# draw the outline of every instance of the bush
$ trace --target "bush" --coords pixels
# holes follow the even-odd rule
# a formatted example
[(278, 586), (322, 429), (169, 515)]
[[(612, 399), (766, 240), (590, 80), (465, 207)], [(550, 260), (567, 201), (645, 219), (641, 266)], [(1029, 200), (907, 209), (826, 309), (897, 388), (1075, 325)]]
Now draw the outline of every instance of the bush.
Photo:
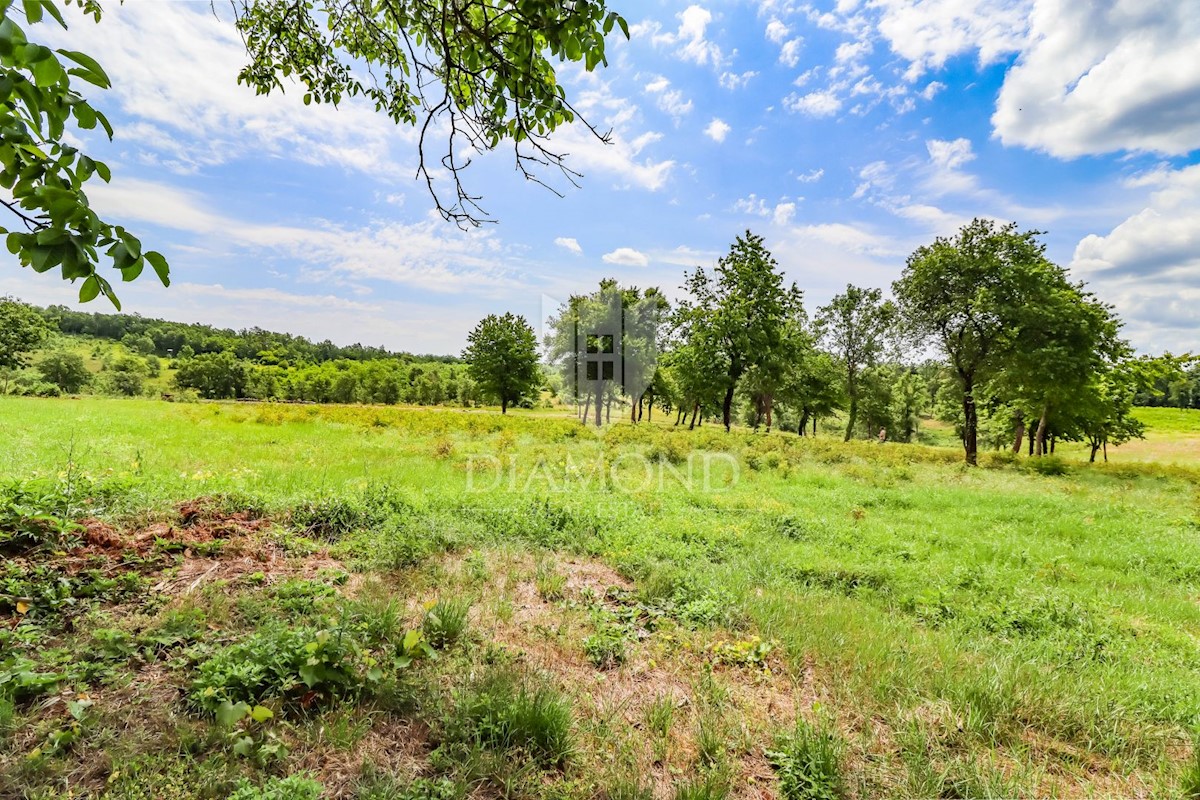
[(1069, 470), (1068, 464), (1058, 456), (1050, 455), (1038, 457), (1026, 459), (1023, 463), (1025, 468), (1038, 474), (1046, 476), (1059, 476), (1067, 474)]
[(507, 670), (496, 670), (484, 675), (470, 690), (459, 697), (450, 738), (505, 750), (523, 750), (545, 764), (564, 765), (573, 751), (572, 714), (570, 703), (561, 693), (542, 682)]
[(779, 778), (780, 793), (783, 800), (836, 800), (845, 794), (844, 782), (840, 770), (841, 742), (834, 734), (800, 719), (792, 733), (776, 740), (774, 751), (768, 751), (765, 755), (776, 771)]
[(585, 638), (584, 643), (584, 650), (590, 662), (597, 668), (603, 670), (609, 669), (624, 663), (627, 657), (625, 632), (619, 627), (609, 624), (600, 624), (595, 633)]

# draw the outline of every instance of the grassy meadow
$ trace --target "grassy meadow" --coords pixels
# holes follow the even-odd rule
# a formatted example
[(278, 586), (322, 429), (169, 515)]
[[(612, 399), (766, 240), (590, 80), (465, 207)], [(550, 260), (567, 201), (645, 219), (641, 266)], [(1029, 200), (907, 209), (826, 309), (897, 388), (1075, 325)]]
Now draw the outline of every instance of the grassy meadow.
[(559, 414), (365, 407), (0, 397), (0, 798), (649, 798), (1200, 797), (1200, 549), (1200, 411), (1140, 409), (1150, 433), (1092, 466), (1072, 448), (1040, 462), (987, 453), (976, 470), (962, 466), (960, 449), (719, 430), (617, 425), (600, 435)]

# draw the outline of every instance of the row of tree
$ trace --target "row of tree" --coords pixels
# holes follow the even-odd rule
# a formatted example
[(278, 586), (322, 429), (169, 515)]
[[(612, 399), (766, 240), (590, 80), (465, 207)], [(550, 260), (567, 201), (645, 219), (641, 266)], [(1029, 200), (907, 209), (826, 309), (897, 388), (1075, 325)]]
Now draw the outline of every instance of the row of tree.
[[(552, 321), (544, 344), (563, 398), (580, 407), (580, 417), (601, 424), (615, 405), (627, 407), (634, 423), (657, 406), (693, 427), (707, 417), (718, 417), (728, 431), (736, 418), (770, 429), (781, 411), (801, 436), (817, 418), (844, 410), (846, 439), (859, 435), (912, 439), (922, 415), (931, 410), (957, 427), (967, 463), (975, 464), (980, 444), (1043, 455), (1060, 440), (1087, 442), (1093, 455), (1143, 434), (1132, 412), (1135, 402), (1162, 396), (1162, 387), (1187, 380), (1191, 356), (1137, 357), (1119, 334), (1121, 325), (1113, 310), (1047, 258), (1038, 233), (977, 218), (957, 233), (915, 250), (891, 288), (894, 300), (884, 300), (882, 290), (850, 286), (810, 318), (796, 285), (788, 285), (762, 239), (747, 231), (711, 269), (698, 268), (684, 277), (685, 297), (672, 309), (657, 288), (641, 289), (604, 281), (595, 293), (572, 297)], [(522, 394), (515, 365), (535, 363), (532, 332), (525, 320), (508, 315), (486, 319), (474, 333), (466, 357), (476, 381), (490, 393), (501, 379), (509, 379), (508, 402)], [(530, 372), (525, 390), (538, 383)], [(602, 372), (606, 359), (616, 367)]]
[(237, 358), (263, 365), (288, 366), (340, 360), (364, 361), (392, 359), (404, 362), (420, 361), (457, 362), (454, 356), (414, 355), (356, 343), (348, 346), (338, 346), (329, 341), (314, 342), (302, 336), (268, 331), (256, 327), (237, 331), (200, 324), (182, 323), (130, 314), (110, 314), (78, 312), (63, 306), (51, 306), (38, 312), (52, 327), (63, 334), (85, 336), (121, 342), (133, 352), (166, 358), (211, 353), (229, 353)]

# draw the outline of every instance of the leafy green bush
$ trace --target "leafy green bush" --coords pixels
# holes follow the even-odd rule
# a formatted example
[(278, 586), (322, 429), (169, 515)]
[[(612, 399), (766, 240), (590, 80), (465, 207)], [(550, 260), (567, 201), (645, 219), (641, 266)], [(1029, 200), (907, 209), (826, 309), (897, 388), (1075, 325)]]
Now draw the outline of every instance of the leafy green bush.
[(768, 760), (777, 771), (782, 800), (837, 800), (845, 795), (845, 787), (840, 768), (842, 744), (832, 732), (800, 719), (792, 733), (781, 737), (776, 741), (774, 749), (765, 753)]
[(1034, 458), (1028, 458), (1021, 462), (1026, 469), (1044, 476), (1061, 476), (1067, 474), (1070, 469), (1066, 461), (1057, 456), (1050, 455)]
[(371, 655), (362, 649), (348, 631), (341, 629), (326, 629), (269, 627), (258, 631), (241, 641), (222, 648), (197, 666), (189, 697), (196, 706), (214, 714), (223, 703), (242, 703), (255, 704), (274, 700), (311, 705), (315, 702), (360, 695), (382, 678), (382, 672)]
[(441, 649), (448, 647), (460, 640), (468, 627), (468, 616), (471, 605), (470, 599), (459, 597), (441, 598), (426, 610), (423, 621), (422, 628), (426, 641), (434, 648)]
[(487, 673), (468, 690), (458, 695), (455, 716), (448, 733), (451, 740), (470, 742), (504, 750), (523, 750), (545, 764), (563, 765), (574, 750), (571, 704), (562, 694), (538, 679), (521, 676), (510, 670), (497, 669)]
[(283, 778), (270, 778), (260, 786), (256, 786), (247, 779), (242, 779), (233, 793), (229, 796), (229, 800), (319, 800), (324, 787), (316, 781), (303, 775), (294, 775)]
[(41, 480), (10, 481), (0, 485), (0, 554), (22, 554), (41, 548), (61, 549), (70, 545), (74, 536), (81, 528), (70, 520), (69, 511), (73, 503), (72, 492), (60, 482)]

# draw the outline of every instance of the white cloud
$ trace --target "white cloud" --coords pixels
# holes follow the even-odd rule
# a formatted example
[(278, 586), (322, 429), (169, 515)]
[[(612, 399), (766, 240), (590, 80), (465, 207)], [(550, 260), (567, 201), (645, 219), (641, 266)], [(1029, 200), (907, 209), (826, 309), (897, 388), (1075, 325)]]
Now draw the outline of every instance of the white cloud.
[(926, 100), (931, 100), (941, 91), (946, 88), (945, 84), (936, 80), (930, 82), (920, 93), (921, 97)]
[(842, 102), (832, 90), (822, 90), (809, 93), (802, 96), (794, 92), (784, 99), (784, 106), (788, 111), (804, 114), (815, 117), (826, 117), (837, 113), (842, 108)]
[(763, 198), (762, 199), (752, 192), (749, 196), (736, 200), (733, 206), (734, 210), (739, 212), (764, 217), (771, 215), (771, 209)]
[(799, 62), (800, 54), (803, 44), (803, 38), (795, 38), (784, 43), (780, 50), (779, 61), (789, 67), (795, 67)]
[(872, 47), (871, 42), (864, 40), (853, 42), (843, 42), (837, 48), (835, 54), (835, 60), (840, 64), (853, 62), (858, 60), (872, 51)]
[(680, 23), (676, 32), (658, 33), (656, 28), (653, 32), (649, 30), (654, 44), (673, 46), (677, 56), (683, 60), (702, 65), (710, 64), (719, 68), (726, 62), (719, 46), (706, 38), (707, 29), (713, 18), (712, 13), (699, 5), (691, 5), (677, 15)]
[(1004, 79), (992, 120), (995, 133), (1004, 144), (1031, 147), (1064, 158), (1125, 150), (1181, 155), (1200, 149), (1200, 69), (1196, 68), (1200, 43), (1200, 13), (1194, 0), (1163, 0), (1143, 3), (1125, 2), (1081, 3), (1070, 0), (1039, 0), (1032, 11), (1030, 41)]
[(337, 166), (374, 175), (410, 175), (399, 166), (391, 144), (413, 142), (414, 130), (397, 126), (365, 102), (348, 98), (339, 106), (303, 106), (300, 90), (257, 97), (251, 88), (237, 84), (237, 73), (248, 57), (231, 20), (217, 20), (208, 4), (140, 2), (113, 5), (98, 28), (78, 12), (70, 13), (71, 30), (64, 32), (48, 26), (44, 33), (54, 44), (81, 49), (103, 64), (114, 85), (104, 96), (104, 106), (116, 105), (135, 119), (118, 127), (117, 139), (141, 149), (136, 155), (142, 160), (183, 174), (241, 158), (283, 157), (306, 163)]
[(643, 267), (649, 265), (649, 259), (645, 254), (635, 249), (627, 247), (620, 247), (602, 256), (602, 260), (607, 263), (629, 266), (634, 266)]
[(302, 226), (252, 223), (211, 210), (205, 200), (194, 193), (150, 181), (116, 180), (110, 185), (99, 185), (90, 191), (94, 205), (102, 215), (156, 225), (197, 236), (202, 242), (214, 241), (255, 255), (258, 262), (281, 258), (300, 264), (300, 274), (314, 280), (337, 276), (346, 279), (385, 281), (438, 292), (495, 291), (511, 277), (502, 265), (505, 256), (500, 241), (489, 231), (463, 232), (431, 215), (418, 223), (370, 222), (361, 227), (350, 227), (316, 219)]
[(569, 237), (557, 237), (554, 241), (555, 245), (577, 254), (582, 254), (583, 251), (577, 239)]
[(796, 204), (793, 202), (784, 202), (776, 205), (773, 214), (773, 220), (774, 224), (782, 226), (788, 225), (791, 221), (796, 211)]
[(935, 139), (926, 141), (926, 145), (932, 164), (939, 169), (948, 170), (953, 170), (969, 162), (975, 158), (970, 141), (964, 137), (951, 141), (939, 140)]
[(670, 82), (666, 77), (660, 76), (656, 76), (653, 80), (644, 87), (646, 92), (651, 93), (657, 93), (665, 90), (670, 86)]
[(681, 90), (672, 90), (661, 93), (657, 100), (658, 107), (673, 118), (677, 122), (691, 111), (693, 107), (692, 99), (685, 99)]
[(818, 168), (802, 174), (796, 177), (802, 183), (813, 183), (818, 181), (823, 177), (824, 173), (823, 168)]
[(665, 186), (675, 165), (674, 160), (653, 158), (644, 154), (649, 147), (662, 139), (662, 135), (654, 131), (637, 132), (641, 117), (638, 106), (625, 98), (614, 95), (607, 83), (597, 81), (591, 88), (576, 88), (574, 106), (602, 130), (612, 130), (612, 143), (604, 144), (582, 125), (576, 124), (556, 132), (550, 141), (555, 148), (569, 154), (570, 166), (583, 172), (593, 169), (619, 176), (618, 188), (635, 187), (655, 192)]
[(727, 71), (721, 74), (718, 82), (721, 87), (730, 90), (735, 90), (746, 87), (749, 81), (759, 74), (755, 71), (746, 71), (740, 74)]
[(709, 125), (704, 129), (704, 133), (716, 142), (720, 143), (724, 142), (731, 129), (729, 125), (719, 118), (713, 118)]
[(893, 51), (910, 62), (906, 77), (914, 81), (930, 68), (941, 68), (950, 57), (977, 50), (980, 64), (991, 64), (1006, 54), (1018, 51), (1026, 39), (1030, 10), (1034, 0), (876, 0), (873, 6), (879, 13), (878, 30), (888, 41)]
[(1196, 287), (1200, 289), (1200, 163), (1178, 170), (1159, 169), (1129, 182), (1129, 188), (1155, 188), (1143, 209), (1122, 222), (1106, 235), (1088, 235), (1077, 245), (1072, 266), (1083, 273), (1094, 275), (1112, 272), (1143, 277), (1161, 275), (1188, 276)]
[(782, 44), (790, 32), (789, 27), (778, 19), (774, 18), (766, 25), (765, 34), (767, 40), (775, 44)]

